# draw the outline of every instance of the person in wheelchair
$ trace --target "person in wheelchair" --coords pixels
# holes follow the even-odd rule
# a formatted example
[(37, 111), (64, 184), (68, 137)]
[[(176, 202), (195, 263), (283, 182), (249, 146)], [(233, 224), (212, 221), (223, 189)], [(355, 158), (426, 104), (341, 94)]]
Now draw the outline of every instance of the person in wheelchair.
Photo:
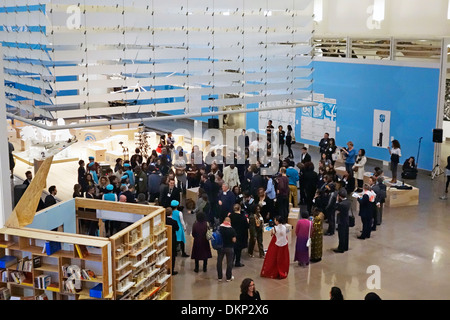
[(404, 162), (402, 169), (402, 173), (401, 175), (403, 179), (416, 179), (418, 170), (417, 169), (415, 161), (415, 158), (411, 156)]

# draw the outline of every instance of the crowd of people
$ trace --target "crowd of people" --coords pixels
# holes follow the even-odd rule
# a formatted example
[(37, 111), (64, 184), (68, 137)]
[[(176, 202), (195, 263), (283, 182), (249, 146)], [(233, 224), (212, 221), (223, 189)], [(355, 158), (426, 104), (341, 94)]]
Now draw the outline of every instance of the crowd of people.
[[(342, 253), (348, 250), (350, 221), (352, 214), (352, 195), (355, 191), (360, 193), (358, 199), (363, 230), (359, 239), (367, 239), (381, 222), (383, 204), (386, 192), (381, 169), (377, 167), (368, 185), (363, 183), (364, 167), (367, 161), (364, 149), (356, 151), (352, 142), (347, 142), (347, 148), (341, 148), (340, 153), (344, 155), (346, 171), (343, 175), (337, 174), (334, 165), (338, 159), (336, 142), (326, 133), (319, 143), (320, 153), (317, 171), (307, 148), (302, 146), (299, 162), (295, 162), (292, 150), (293, 136), (291, 128), (285, 133), (281, 124), (276, 132), (270, 120), (267, 126), (266, 148), (261, 147), (260, 137), (250, 137), (244, 129), (238, 139), (246, 152), (241, 153), (234, 151), (224, 156), (221, 149), (210, 149), (205, 156), (198, 146), (194, 146), (189, 154), (177, 145), (171, 134), (161, 136), (158, 146), (146, 157), (138, 147), (129, 159), (117, 158), (115, 168), (102, 169), (93, 157), (89, 157), (87, 165), (83, 160), (79, 161), (78, 182), (74, 187), (74, 196), (142, 204), (154, 203), (168, 209), (166, 216), (177, 224), (173, 251), (174, 261), (179, 250), (182, 257), (188, 257), (186, 246), (186, 234), (187, 226), (183, 214), (190, 213), (195, 214), (196, 220), (192, 227), (193, 240), (191, 258), (195, 260), (194, 272), (199, 272), (199, 264), (203, 262), (203, 271), (207, 272), (207, 261), (212, 257), (210, 244), (205, 235), (209, 229), (219, 229), (223, 237), (223, 246), (218, 252), (217, 271), (218, 279), (222, 281), (222, 261), (227, 260), (225, 277), (228, 282), (233, 280), (232, 268), (244, 266), (241, 257), (244, 249), (251, 258), (257, 255), (264, 260), (260, 276), (281, 279), (288, 276), (290, 258), (287, 233), (295, 231), (296, 239), (294, 259), (302, 267), (322, 260), (323, 235), (332, 236), (338, 231), (338, 245), (334, 252)], [(292, 231), (286, 225), (291, 206), (297, 208), (301, 206), (305, 207)], [(195, 206), (183, 200), (186, 189), (197, 187), (199, 191)], [(278, 163), (272, 162), (270, 155), (275, 134), (278, 139)], [(272, 227), (272, 241), (268, 244), (263, 244), (264, 226)], [(112, 233), (117, 232), (117, 225), (111, 225), (107, 232)], [(288, 148), (288, 155), (283, 157), (285, 143)], [(250, 156), (256, 156), (256, 163), (250, 163)], [(324, 223), (329, 225), (324, 233)], [(257, 148), (251, 148), (256, 141)]]

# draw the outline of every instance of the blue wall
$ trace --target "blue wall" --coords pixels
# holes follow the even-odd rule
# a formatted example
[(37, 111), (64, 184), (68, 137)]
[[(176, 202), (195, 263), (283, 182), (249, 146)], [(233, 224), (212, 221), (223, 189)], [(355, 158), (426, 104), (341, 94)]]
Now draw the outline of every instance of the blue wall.
[[(314, 92), (323, 94), (328, 98), (337, 100), (337, 123), (336, 142), (338, 146), (345, 146), (348, 141), (353, 141), (356, 149), (365, 148), (367, 157), (387, 161), (389, 161), (389, 152), (385, 148), (372, 147), (372, 134), (374, 109), (387, 110), (391, 111), (391, 119), (390, 136), (400, 141), (402, 152), (401, 164), (409, 156), (417, 157), (419, 137), (423, 137), (419, 157), (419, 168), (433, 170), (434, 143), (432, 141), (432, 130), (436, 124), (436, 112), (438, 101), (439, 75), (439, 69), (411, 67), (374, 65), (315, 61), (314, 66)], [(300, 139), (300, 120), (296, 130), (297, 141), (304, 143), (317, 145), (317, 142)], [(299, 115), (297, 109), (297, 120)]]
[(44, 230), (51, 230), (60, 226), (63, 225), (65, 233), (72, 233), (76, 234), (76, 226), (75, 203), (75, 199), (70, 199), (70, 200), (58, 203), (47, 210), (41, 212), (35, 216), (33, 222), (26, 227), (29, 228)]

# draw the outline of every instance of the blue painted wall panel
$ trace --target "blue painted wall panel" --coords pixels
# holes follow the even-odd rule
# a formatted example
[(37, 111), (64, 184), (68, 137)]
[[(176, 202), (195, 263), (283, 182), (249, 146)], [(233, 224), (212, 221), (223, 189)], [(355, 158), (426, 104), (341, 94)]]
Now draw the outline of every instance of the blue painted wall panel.
[[(391, 111), (391, 119), (390, 136), (398, 140), (401, 144), (402, 154), (401, 163), (409, 156), (417, 157), (419, 137), (423, 137), (419, 159), (419, 168), (433, 170), (433, 162), (434, 144), (432, 140), (432, 131), (436, 123), (436, 112), (438, 100), (439, 74), (439, 69), (411, 67), (325, 62), (315, 61), (314, 66), (314, 92), (324, 94), (326, 98), (337, 99), (337, 126), (339, 130), (336, 134), (336, 141), (339, 146), (344, 146), (349, 140), (353, 141), (356, 149), (364, 148), (368, 157), (386, 161), (390, 161), (387, 149), (372, 146), (372, 134), (374, 109)], [(296, 132), (298, 141), (310, 144), (317, 144), (317, 142), (300, 139), (300, 120)]]

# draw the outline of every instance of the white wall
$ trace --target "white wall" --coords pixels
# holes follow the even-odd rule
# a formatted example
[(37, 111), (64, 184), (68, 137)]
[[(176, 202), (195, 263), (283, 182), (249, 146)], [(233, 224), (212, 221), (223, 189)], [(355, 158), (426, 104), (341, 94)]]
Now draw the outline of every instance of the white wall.
[(315, 36), (362, 36), (366, 37), (370, 36), (377, 37), (381, 36), (408, 37), (415, 37), (419, 36), (430, 37), (435, 37), (450, 36), (450, 20), (447, 19), (447, 14), (448, 0), (385, 0), (385, 19), (379, 24), (372, 20), (373, 6), (374, 0), (323, 0), (323, 21), (316, 23)]

